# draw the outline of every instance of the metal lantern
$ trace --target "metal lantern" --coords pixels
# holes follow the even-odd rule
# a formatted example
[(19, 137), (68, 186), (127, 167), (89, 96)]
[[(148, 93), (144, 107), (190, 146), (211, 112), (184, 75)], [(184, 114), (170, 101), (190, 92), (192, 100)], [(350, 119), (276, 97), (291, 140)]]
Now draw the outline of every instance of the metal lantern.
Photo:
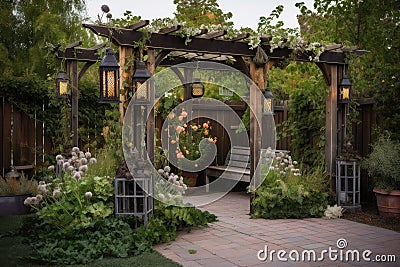
[(65, 71), (61, 70), (60, 70), (57, 75), (56, 80), (56, 97), (59, 98), (63, 98), (67, 97), (68, 93), (68, 89), (69, 79), (68, 75)]
[(204, 95), (205, 89), (204, 85), (201, 82), (199, 78), (195, 78), (193, 82), (191, 84), (191, 94), (193, 98), (203, 97), (202, 96)]
[(134, 89), (135, 91), (134, 98), (135, 102), (141, 102), (148, 103), (150, 100), (150, 91), (147, 84), (143, 86), (142, 86), (151, 76), (149, 72), (146, 67), (145, 62), (141, 61), (137, 63), (135, 72), (133, 76)]
[(102, 60), (99, 68), (100, 84), (100, 103), (120, 103), (119, 96), (119, 77), (120, 79), (119, 73), (120, 67), (115, 57), (115, 54), (112, 48), (107, 48), (105, 57)]
[(339, 103), (344, 103), (342, 104), (350, 103), (350, 98), (351, 90), (352, 86), (349, 79), (345, 73), (343, 76), (343, 78), (339, 86), (338, 94), (339, 98)]
[(264, 95), (263, 104), (263, 114), (266, 115), (272, 115), (274, 112), (274, 98), (272, 93), (270, 90), (269, 86), (267, 86), (263, 94)]

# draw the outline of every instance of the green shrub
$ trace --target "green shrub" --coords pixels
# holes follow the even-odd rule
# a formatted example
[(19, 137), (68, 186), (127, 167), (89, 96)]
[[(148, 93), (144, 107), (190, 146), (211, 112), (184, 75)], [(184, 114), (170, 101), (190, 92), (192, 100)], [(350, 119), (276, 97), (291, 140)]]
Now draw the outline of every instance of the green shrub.
[(256, 191), (256, 195), (252, 203), (254, 209), (253, 218), (266, 218), (270, 219), (287, 218), (321, 217), (326, 209), (328, 193), (326, 192), (325, 177), (322, 171), (318, 168), (313, 172), (301, 176), (298, 169), (294, 168), (290, 156), (286, 156), (278, 157), (262, 184)]

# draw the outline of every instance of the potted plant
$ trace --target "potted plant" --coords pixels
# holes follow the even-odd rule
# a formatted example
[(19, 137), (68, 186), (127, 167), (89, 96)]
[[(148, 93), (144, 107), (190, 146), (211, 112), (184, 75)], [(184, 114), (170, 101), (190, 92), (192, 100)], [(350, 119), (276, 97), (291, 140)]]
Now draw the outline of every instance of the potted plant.
[(0, 215), (8, 215), (25, 214), (29, 212), (29, 208), (24, 204), (24, 200), (28, 197), (36, 194), (38, 188), (38, 184), (36, 180), (26, 178), (23, 173), (20, 175), (16, 172), (12, 170), (10, 173), (16, 175), (7, 175), (4, 178), (0, 176)]
[(362, 162), (362, 167), (366, 169), (369, 175), (373, 180), (374, 188), (373, 190), (376, 195), (379, 214), (385, 217), (400, 217), (400, 167), (399, 169), (400, 161), (400, 142), (391, 139), (387, 136), (381, 136), (377, 141), (372, 144), (372, 151)]

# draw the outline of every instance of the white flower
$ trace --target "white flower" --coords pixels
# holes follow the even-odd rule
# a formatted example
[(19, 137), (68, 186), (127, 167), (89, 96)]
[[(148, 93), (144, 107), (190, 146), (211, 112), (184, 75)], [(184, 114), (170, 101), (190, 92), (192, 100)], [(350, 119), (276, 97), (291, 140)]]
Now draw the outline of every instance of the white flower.
[(64, 159), (65, 158), (61, 155), (59, 153), (56, 157), (56, 160), (59, 161)]
[(61, 192), (60, 188), (55, 188), (57, 189), (54, 189), (53, 193), (53, 197), (58, 198), (61, 196)]
[(85, 158), (81, 158), (80, 163), (82, 165), (86, 165), (88, 162), (89, 161)]
[(96, 158), (90, 158), (89, 161), (90, 164), (93, 164), (97, 162)]
[(85, 156), (87, 159), (91, 158), (91, 153), (90, 152), (86, 152), (85, 155)]
[(80, 172), (75, 172), (73, 176), (74, 179), (77, 180), (81, 178), (81, 176)]
[(72, 153), (71, 151), (71, 156), (74, 157), (78, 156), (77, 155), (77, 153), (73, 151)]
[(164, 194), (160, 193), (158, 195), (159, 199), (164, 199), (165, 198)]
[(68, 161), (63, 163), (63, 168), (66, 169), (70, 166), (70, 163)]
[(293, 161), (293, 165), (297, 165), (299, 163), (297, 161)]
[(165, 166), (164, 169), (165, 172), (170, 172), (171, 170), (172, 169), (168, 166)]
[(85, 195), (86, 198), (91, 198), (92, 196), (92, 192), (88, 191), (90, 192), (86, 192)]
[(44, 197), (40, 194), (36, 195), (36, 198), (38, 202), (42, 200), (43, 198)]
[(82, 172), (86, 172), (88, 170), (88, 166), (87, 165), (83, 165), (79, 167), (79, 171)]
[(74, 167), (73, 166), (69, 166), (67, 169), (68, 171), (73, 172), (74, 171)]
[(50, 165), (49, 167), (48, 165), (48, 170), (52, 171), (56, 168), (55, 167), (54, 165)]
[(164, 174), (164, 170), (163, 169), (159, 169), (158, 172), (160, 174)]
[(81, 152), (79, 152), (79, 158), (84, 158), (85, 157), (85, 153)]
[(73, 147), (72, 150), (72, 151), (77, 153), (78, 152), (81, 150), (77, 147)]

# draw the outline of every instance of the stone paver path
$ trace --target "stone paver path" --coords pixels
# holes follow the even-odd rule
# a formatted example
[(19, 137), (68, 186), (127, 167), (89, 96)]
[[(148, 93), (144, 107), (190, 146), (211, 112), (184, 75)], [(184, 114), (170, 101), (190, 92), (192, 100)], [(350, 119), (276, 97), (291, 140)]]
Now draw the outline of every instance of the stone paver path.
[[(400, 233), (380, 228), (341, 219), (330, 220), (326, 219), (305, 219), (301, 220), (289, 219), (281, 220), (249, 219), (249, 196), (244, 193), (229, 193), (228, 195), (216, 202), (205, 206), (204, 209), (216, 214), (219, 220), (208, 227), (194, 229), (190, 232), (182, 232), (173, 242), (156, 246), (155, 249), (167, 257), (185, 266), (208, 266), (212, 267), (229, 266), (375, 266), (400, 266)], [(367, 258), (374, 259), (378, 255), (395, 255), (397, 262), (389, 263), (367, 262), (362, 259), (362, 253), (367, 250), (373, 251), (371, 255), (366, 254)], [(299, 253), (299, 259), (304, 255), (306, 259), (313, 256), (311, 251), (315, 251), (317, 261), (292, 261)], [(268, 249), (268, 255), (275, 249), (272, 263), (269, 256), (264, 262), (258, 258), (257, 253), (261, 258), (266, 256), (258, 251)], [(340, 249), (336, 246), (339, 238), (346, 239), (347, 247)], [(324, 259), (319, 261), (323, 250), (329, 250), (329, 248), (338, 252), (331, 252), (331, 258), (338, 257), (336, 261), (329, 259), (329, 252), (323, 253)], [(352, 250), (359, 250), (360, 261), (352, 261), (352, 255)], [(277, 253), (280, 249), (287, 253), (281, 255), (289, 261), (279, 261)], [(351, 261), (346, 261), (346, 255)], [(340, 254), (344, 255), (341, 261)]]

